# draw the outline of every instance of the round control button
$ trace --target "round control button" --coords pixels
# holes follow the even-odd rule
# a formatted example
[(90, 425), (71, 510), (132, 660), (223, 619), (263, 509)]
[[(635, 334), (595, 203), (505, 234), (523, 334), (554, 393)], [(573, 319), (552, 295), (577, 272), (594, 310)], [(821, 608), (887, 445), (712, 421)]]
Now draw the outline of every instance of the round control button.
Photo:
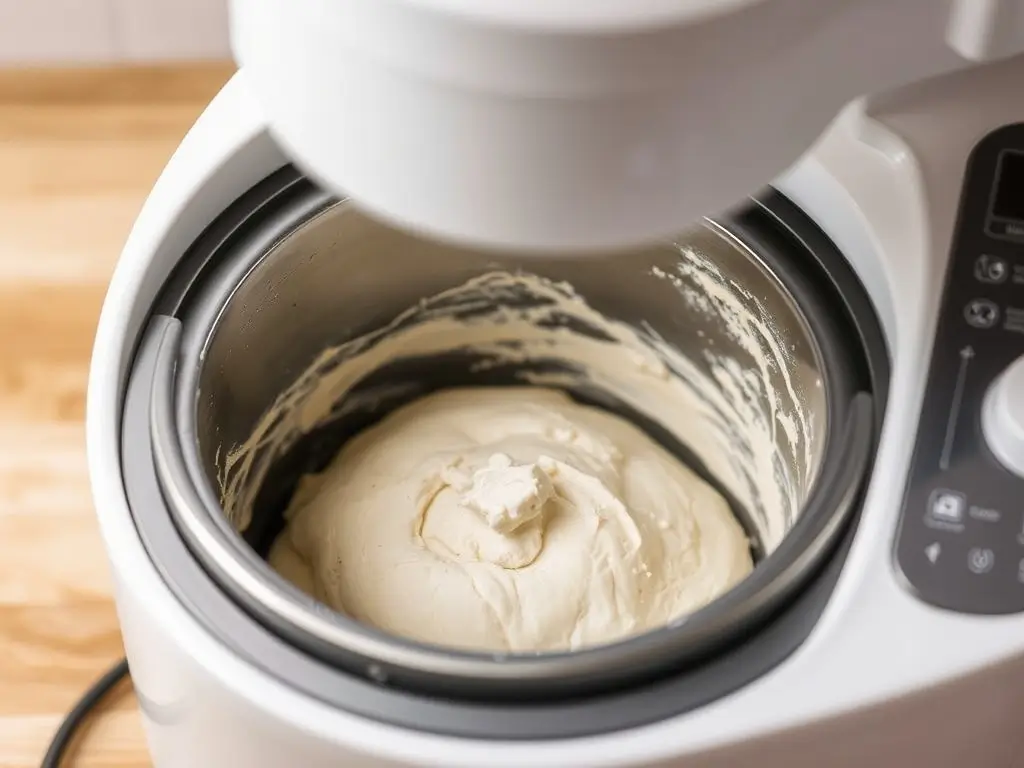
[(973, 548), (968, 554), (968, 567), (972, 573), (981, 575), (991, 571), (995, 561), (995, 557), (992, 549), (987, 549)]
[(986, 396), (982, 412), (982, 429), (989, 447), (998, 460), (1010, 471), (1024, 478), (1024, 355), (1015, 360), (993, 383)]

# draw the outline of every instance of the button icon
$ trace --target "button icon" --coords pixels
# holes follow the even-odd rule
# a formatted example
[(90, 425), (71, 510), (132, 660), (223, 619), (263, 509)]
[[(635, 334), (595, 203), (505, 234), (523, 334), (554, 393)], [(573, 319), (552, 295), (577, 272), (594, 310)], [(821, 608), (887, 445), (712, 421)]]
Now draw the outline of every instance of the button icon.
[(941, 552), (941, 545), (936, 541), (924, 549), (925, 555), (931, 564), (935, 564)]
[(976, 260), (974, 270), (975, 278), (980, 282), (988, 284), (1000, 284), (1006, 281), (1010, 271), (1009, 266), (1006, 260), (999, 257), (988, 255), (982, 255)]
[(972, 548), (968, 554), (968, 567), (971, 572), (977, 574), (985, 574), (992, 570), (995, 558), (992, 549)]
[(946, 489), (935, 489), (929, 499), (926, 520), (935, 527), (959, 529), (963, 522), (967, 505), (967, 500), (964, 494)]
[(968, 324), (975, 328), (982, 329), (987, 329), (995, 326), (998, 322), (1000, 315), (999, 307), (992, 300), (978, 298), (969, 302), (965, 308), (964, 313), (965, 318)]

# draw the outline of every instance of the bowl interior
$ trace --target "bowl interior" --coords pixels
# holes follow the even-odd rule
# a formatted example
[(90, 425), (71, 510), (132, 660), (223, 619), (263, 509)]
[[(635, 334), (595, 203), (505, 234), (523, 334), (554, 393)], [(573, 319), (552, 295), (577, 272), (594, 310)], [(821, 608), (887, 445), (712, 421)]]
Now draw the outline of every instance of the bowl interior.
[(711, 221), (691, 229), (671, 243), (590, 259), (482, 254), (423, 239), (378, 223), (342, 201), (302, 223), (257, 261), (226, 301), (208, 335), (200, 364), (195, 410), (197, 449), (204, 474), (221, 500), (226, 517), (262, 555), (282, 525), (282, 514), (300, 476), (323, 467), (346, 439), (400, 405), (438, 388), (466, 385), (543, 384), (563, 388), (577, 398), (625, 415), (681, 458), (726, 496), (751, 536), (756, 558), (773, 551), (797, 519), (821, 467), (827, 429), (827, 394), (819, 351), (809, 324), (776, 276), (752, 251)]

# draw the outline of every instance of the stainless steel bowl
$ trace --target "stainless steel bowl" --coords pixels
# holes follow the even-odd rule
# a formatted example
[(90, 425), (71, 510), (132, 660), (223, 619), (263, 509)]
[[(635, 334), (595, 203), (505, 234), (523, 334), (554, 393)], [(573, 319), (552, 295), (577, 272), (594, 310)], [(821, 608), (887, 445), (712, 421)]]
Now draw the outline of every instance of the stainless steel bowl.
[[(161, 347), (162, 365), (177, 374), (155, 387), (151, 423), (158, 477), (173, 518), (194, 556), (237, 603), (277, 634), (319, 658), (363, 676), (427, 693), (498, 696), (574, 695), (656, 677), (668, 669), (695, 663), (754, 631), (811, 579), (848, 521), (868, 463), (872, 438), (871, 399), (858, 391), (843, 337), (829, 316), (837, 311), (796, 271), (784, 274), (769, 264), (765, 252), (725, 224), (709, 221), (682, 234), (675, 243), (587, 259), (473, 253), (416, 237), (367, 218), (345, 202), (319, 198), (287, 212), (271, 238), (204, 267), (179, 314), (186, 319)], [(272, 404), (327, 350), (381, 328), (424, 299), (494, 269), (526, 272), (569, 284), (595, 310), (666, 342), (692, 365), (687, 375), (712, 383), (726, 359), (740, 372), (764, 368), (766, 385), (748, 405), (768, 416), (763, 425), (772, 438), (773, 472), (755, 471), (753, 436), (713, 402), (694, 418), (711, 419), (724, 451), (689, 443), (685, 433), (593, 389), (575, 395), (623, 411), (685, 460), (724, 493), (749, 531), (757, 564), (752, 574), (726, 595), (672, 625), (619, 643), (570, 653), (477, 654), (418, 644), (388, 635), (327, 609), (273, 572), (263, 560), (295, 482), (303, 472), (323, 466), (344, 439), (397, 406), (434, 388), (471, 383), (502, 384), (530, 368), (529, 360), (512, 369), (478, 371), (463, 353), (427, 360), (393, 361), (359, 386), (392, 385), (390, 398), (365, 398), (373, 407), (326, 410), (281, 441), (251, 454), (225, 510), (225, 457), (247, 441)], [(724, 303), (705, 300), (711, 272)], [(513, 305), (530, 297), (509, 295)]]

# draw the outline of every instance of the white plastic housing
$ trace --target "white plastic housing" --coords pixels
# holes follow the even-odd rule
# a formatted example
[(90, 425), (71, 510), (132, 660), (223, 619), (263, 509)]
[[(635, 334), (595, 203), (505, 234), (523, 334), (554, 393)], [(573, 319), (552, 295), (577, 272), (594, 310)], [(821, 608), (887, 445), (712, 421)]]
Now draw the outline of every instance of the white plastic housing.
[(87, 432), (91, 484), (116, 588), (117, 610), (156, 768), (290, 768), (481, 768), (863, 768), (1024, 766), (1020, 737), (1024, 708), (1024, 616), (978, 617), (936, 610), (917, 600), (895, 577), (891, 551), (914, 435), (966, 155), (990, 129), (1024, 119), (1024, 102), (1014, 97), (1024, 80), (1024, 59), (901, 91), (874, 120), (850, 109), (815, 150), (779, 182), (784, 191), (815, 218), (849, 258), (879, 308), (893, 360), (889, 406), (858, 532), (832, 600), (808, 640), (793, 656), (760, 680), (706, 707), (644, 728), (578, 740), (501, 743), (470, 741), (407, 731), (359, 718), (288, 689), (259, 665), (235, 656), (176, 599), (145, 552), (125, 499), (119, 454), (121, 404), (132, 352), (155, 294), (195, 236), (237, 196), (285, 162), (247, 88), (244, 71), (218, 96), (172, 158), (142, 210), (116, 269), (99, 324), (88, 393)]
[(546, 250), (609, 249), (675, 233), (704, 214), (716, 213), (759, 189), (794, 164), (849, 100), (1024, 47), (1023, 0), (429, 0), (231, 0), (232, 48), (273, 131), (288, 153), (317, 178), (390, 221), (440, 237), (486, 246)]
[(1006, 468), (1024, 479), (1024, 355), (1010, 365), (991, 386), (986, 396), (982, 413), (982, 429), (987, 442), (993, 453)]

